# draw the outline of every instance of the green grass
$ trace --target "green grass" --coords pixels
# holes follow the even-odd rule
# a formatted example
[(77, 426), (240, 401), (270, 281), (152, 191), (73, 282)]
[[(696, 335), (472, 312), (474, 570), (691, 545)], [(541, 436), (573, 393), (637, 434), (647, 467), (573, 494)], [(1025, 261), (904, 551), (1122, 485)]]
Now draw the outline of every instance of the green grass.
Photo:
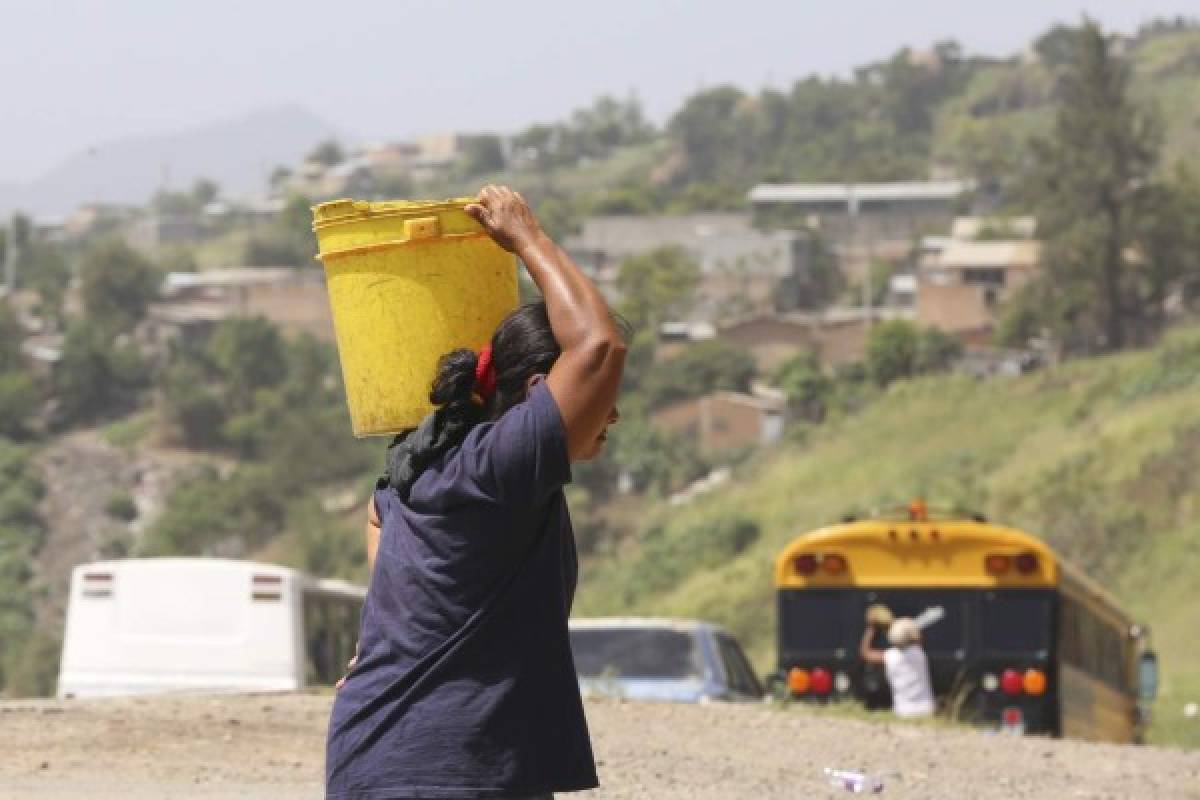
[[(651, 508), (636, 538), (586, 564), (577, 614), (648, 614), (708, 618), (735, 630), (760, 670), (770, 669), (774, 659), (774, 610), (771, 571), (774, 555), (796, 535), (834, 521), (844, 512), (894, 506), (920, 494), (936, 506), (966, 506), (1040, 535), (1114, 591), (1130, 611), (1152, 627), (1163, 670), (1163, 694), (1153, 740), (1200, 747), (1200, 723), (1187, 725), (1181, 714), (1184, 702), (1200, 702), (1200, 647), (1193, 587), (1200, 563), (1200, 327), (1178, 331), (1153, 350), (1072, 363), (1023, 378), (976, 381), (959, 377), (942, 377), (897, 384), (861, 413), (818, 428), (803, 445), (785, 445), (746, 464), (730, 484), (685, 506)], [(712, 535), (713, 520), (737, 518), (757, 524), (759, 536), (736, 553)], [(678, 554), (684, 564), (664, 583), (660, 553)]]

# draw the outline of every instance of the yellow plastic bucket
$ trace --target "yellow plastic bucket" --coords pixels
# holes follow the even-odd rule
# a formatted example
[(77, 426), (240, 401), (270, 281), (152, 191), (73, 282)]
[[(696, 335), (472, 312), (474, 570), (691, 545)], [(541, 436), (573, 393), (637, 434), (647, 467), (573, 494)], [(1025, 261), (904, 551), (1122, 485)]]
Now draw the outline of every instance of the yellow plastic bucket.
[(497, 325), (518, 303), (515, 257), (499, 247), (463, 209), (470, 198), (428, 203), (398, 201), (368, 202), (343, 199), (313, 207), (314, 226), (325, 270), (338, 350), (354, 434), (358, 437), (396, 433), (415, 426), (432, 408), (428, 397), (439, 357), (452, 350), (464, 347), (477, 350), (488, 343)]

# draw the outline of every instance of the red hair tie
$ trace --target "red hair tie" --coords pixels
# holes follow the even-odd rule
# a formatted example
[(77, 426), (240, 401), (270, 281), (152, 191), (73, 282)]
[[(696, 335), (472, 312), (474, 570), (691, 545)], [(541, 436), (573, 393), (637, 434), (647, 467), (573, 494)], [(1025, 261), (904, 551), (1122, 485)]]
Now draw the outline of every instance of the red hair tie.
[(492, 349), (489, 344), (479, 351), (475, 374), (475, 389), (485, 403), (492, 397), (495, 392), (497, 379), (492, 357)]

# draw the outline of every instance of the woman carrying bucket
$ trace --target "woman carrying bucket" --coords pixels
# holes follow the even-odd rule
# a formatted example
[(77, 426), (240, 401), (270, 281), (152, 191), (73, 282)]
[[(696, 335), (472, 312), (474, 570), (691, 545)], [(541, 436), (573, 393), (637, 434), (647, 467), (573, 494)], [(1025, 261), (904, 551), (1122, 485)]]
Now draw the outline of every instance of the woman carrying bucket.
[(369, 510), (368, 538), (372, 575), (363, 615), (358, 657), (336, 696), (327, 741), (326, 796), (332, 800), (381, 800), (395, 798), (535, 798), (598, 786), (569, 640), (567, 622), (577, 577), (575, 543), (562, 487), (571, 480), (571, 463), (596, 457), (617, 417), (616, 402), (626, 348), (603, 297), (566, 254), (543, 233), (524, 199), (509, 188), (488, 186), (467, 210), (499, 245), (520, 256), (546, 301), (517, 308), (500, 324), (483, 352), (455, 351), (442, 357), (430, 397), (437, 410), (389, 449), (387, 473), (380, 480)]

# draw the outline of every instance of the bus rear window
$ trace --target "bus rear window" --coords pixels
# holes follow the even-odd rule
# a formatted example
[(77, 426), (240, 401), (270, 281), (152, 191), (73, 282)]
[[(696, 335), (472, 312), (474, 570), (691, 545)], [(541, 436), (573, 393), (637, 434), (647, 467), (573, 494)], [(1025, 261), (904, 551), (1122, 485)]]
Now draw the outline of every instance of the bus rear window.
[(985, 650), (996, 652), (1009, 652), (1030, 653), (1048, 650), (1051, 632), (1051, 597), (1044, 593), (1017, 592), (987, 592), (982, 603), (982, 617), (981, 640)]

